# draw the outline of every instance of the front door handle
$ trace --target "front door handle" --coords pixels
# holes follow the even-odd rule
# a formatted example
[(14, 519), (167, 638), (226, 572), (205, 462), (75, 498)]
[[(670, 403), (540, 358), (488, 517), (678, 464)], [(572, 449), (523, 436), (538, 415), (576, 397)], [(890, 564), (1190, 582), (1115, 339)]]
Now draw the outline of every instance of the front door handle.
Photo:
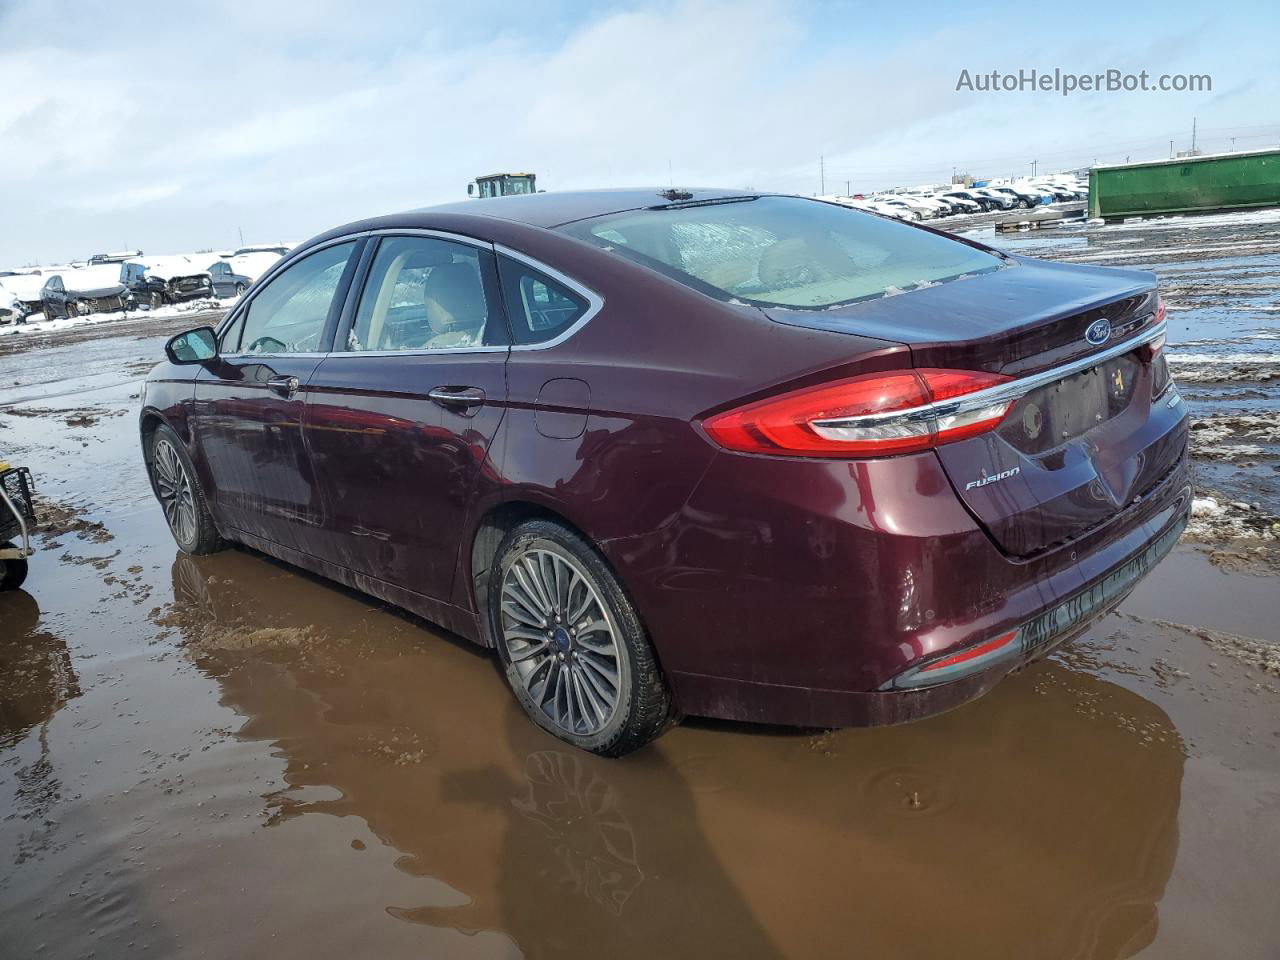
[(483, 389), (475, 387), (464, 387), (440, 386), (430, 391), (427, 396), (441, 406), (466, 410), (482, 405), (485, 401), (486, 395)]
[(285, 398), (290, 400), (294, 398), (299, 388), (300, 382), (298, 378), (294, 376), (277, 376), (267, 380), (267, 387), (272, 391)]

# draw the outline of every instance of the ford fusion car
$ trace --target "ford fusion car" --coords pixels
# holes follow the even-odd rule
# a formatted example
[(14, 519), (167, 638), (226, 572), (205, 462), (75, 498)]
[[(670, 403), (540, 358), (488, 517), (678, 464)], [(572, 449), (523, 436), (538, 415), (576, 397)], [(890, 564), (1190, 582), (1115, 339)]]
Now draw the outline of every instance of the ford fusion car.
[(520, 705), (545, 730), (590, 752), (618, 756), (645, 744), (683, 714), (820, 727), (913, 721), (963, 703), (1080, 632), (1120, 602), (1176, 541), (1191, 507), (1186, 414), (1164, 358), (1165, 314), (1151, 273), (1041, 262), (839, 205), (797, 197), (716, 190), (626, 190), (518, 196), (438, 207), (341, 226), (294, 249), (258, 281), (218, 326), (177, 335), (147, 382), (139, 427), (153, 489), (181, 550), (204, 554), (236, 541), (401, 606), (495, 652)]

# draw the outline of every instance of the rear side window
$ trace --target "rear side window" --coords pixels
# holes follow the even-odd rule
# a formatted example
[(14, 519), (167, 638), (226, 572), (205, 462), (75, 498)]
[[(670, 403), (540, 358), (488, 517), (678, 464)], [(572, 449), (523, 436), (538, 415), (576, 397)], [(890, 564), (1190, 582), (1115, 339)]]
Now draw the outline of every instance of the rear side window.
[(607, 250), (651, 267), (712, 296), (765, 306), (818, 309), (890, 295), (1000, 268), (1004, 262), (996, 255), (955, 240), (838, 205), (790, 197), (761, 197), (631, 212), (570, 224), (565, 231)]
[(341, 281), (356, 244), (352, 241), (326, 248), (301, 259), (274, 276), (255, 296), (240, 319), (223, 337), (222, 349), (228, 353), (263, 354), (280, 354), (318, 351), (321, 347), (321, 339)]
[(550, 341), (567, 331), (587, 313), (591, 305), (586, 297), (544, 273), (522, 262), (506, 257), (499, 257), (499, 272), (513, 339), (516, 344), (532, 345)]
[(500, 311), (490, 306), (496, 300), (491, 253), (467, 244), (431, 237), (393, 237), (382, 238), (370, 269), (353, 326), (345, 338), (348, 351), (452, 351), (507, 344), (507, 338)]

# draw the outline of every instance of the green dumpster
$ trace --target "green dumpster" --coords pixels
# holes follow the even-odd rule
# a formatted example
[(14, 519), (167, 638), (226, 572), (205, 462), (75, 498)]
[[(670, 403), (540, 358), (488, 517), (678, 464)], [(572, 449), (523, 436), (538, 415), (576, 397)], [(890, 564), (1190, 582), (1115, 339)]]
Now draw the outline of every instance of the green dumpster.
[(1280, 147), (1272, 149), (1093, 167), (1089, 178), (1089, 215), (1093, 218), (1114, 218), (1199, 211), (1240, 209), (1280, 204)]

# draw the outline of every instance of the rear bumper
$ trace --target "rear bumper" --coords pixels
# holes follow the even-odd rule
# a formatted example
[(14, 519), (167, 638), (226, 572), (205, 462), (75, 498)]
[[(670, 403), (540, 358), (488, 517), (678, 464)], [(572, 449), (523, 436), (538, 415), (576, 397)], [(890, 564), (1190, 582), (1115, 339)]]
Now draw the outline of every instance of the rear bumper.
[[(1191, 474), (1186, 458), (1140, 501), (1088, 536), (1031, 561), (1016, 561), (1001, 554), (961, 507), (931, 453), (870, 463), (806, 464), (803, 479), (793, 463), (739, 456), (720, 456), (686, 507), (684, 529), (663, 532), (663, 545), (616, 540), (605, 547), (638, 601), (681, 710), (687, 714), (777, 724), (830, 727), (898, 723), (934, 715), (980, 696), (1004, 676), (1083, 632), (1116, 606), (1174, 544), (1191, 510)], [(905, 672), (985, 643), (1017, 630), (1017, 648), (978, 670), (923, 689), (887, 689)]]

